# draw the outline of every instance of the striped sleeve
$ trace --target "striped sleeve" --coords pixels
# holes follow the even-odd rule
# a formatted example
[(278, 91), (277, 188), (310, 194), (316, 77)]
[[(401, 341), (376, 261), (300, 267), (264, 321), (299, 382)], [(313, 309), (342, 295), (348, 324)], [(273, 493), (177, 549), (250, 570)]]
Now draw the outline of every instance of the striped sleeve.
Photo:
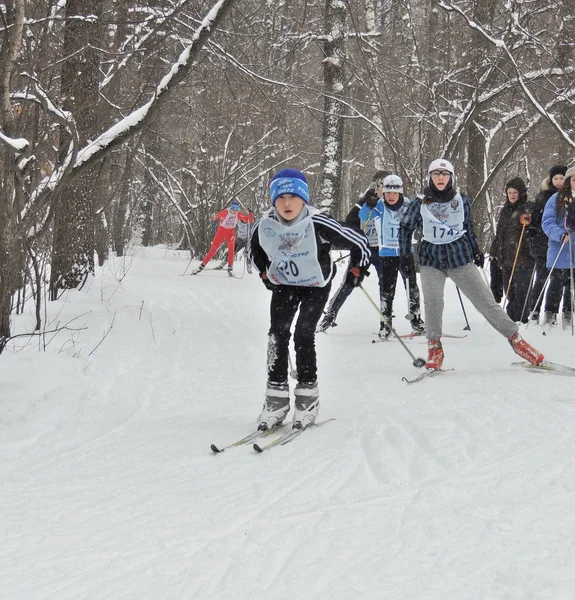
[(332, 217), (326, 214), (319, 213), (312, 216), (312, 220), (317, 232), (328, 241), (337, 249), (350, 249), (351, 261), (352, 266), (366, 266), (370, 264), (371, 253), (369, 247), (367, 238), (362, 232), (347, 226), (341, 224)]

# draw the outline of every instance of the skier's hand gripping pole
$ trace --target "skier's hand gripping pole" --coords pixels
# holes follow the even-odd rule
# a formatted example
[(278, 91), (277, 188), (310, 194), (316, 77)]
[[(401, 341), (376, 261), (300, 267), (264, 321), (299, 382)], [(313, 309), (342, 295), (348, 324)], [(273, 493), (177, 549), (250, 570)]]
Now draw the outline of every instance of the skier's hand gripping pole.
[[(420, 368), (426, 365), (426, 360), (422, 358), (416, 358), (413, 354), (408, 348), (404, 341), (399, 337), (394, 328), (390, 326), (390, 328), (393, 334), (413, 360), (413, 366)], [(387, 318), (383, 314), (379, 308), (368, 293), (360, 283), (359, 286), (364, 293), (366, 297), (378, 313), (383, 320), (387, 322)]]

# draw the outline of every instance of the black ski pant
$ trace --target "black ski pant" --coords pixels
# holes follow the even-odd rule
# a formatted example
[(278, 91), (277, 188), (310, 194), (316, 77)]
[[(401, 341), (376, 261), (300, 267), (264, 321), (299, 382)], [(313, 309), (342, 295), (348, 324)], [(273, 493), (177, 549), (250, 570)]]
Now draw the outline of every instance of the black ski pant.
[[(507, 297), (506, 311), (509, 317), (515, 322), (527, 323), (529, 314), (526, 305), (526, 299), (529, 292), (529, 286), (533, 269), (530, 267), (517, 267), (516, 265)], [(507, 292), (512, 271), (512, 267), (502, 267), (503, 281), (503, 290)]]
[(268, 341), (267, 359), (268, 381), (275, 383), (284, 383), (288, 380), (289, 343), (291, 336), (291, 326), (299, 307), (299, 312), (294, 331), (294, 342), (298, 383), (315, 383), (317, 379), (317, 364), (315, 344), (315, 330), (329, 297), (331, 283), (322, 288), (317, 287), (313, 288), (307, 287), (281, 285), (272, 291), (272, 297), (270, 307), (270, 326)]
[(535, 312), (540, 313), (544, 295), (542, 291), (549, 275), (549, 270), (546, 266), (546, 256), (539, 256), (535, 258), (535, 277), (532, 289), (530, 304), (530, 312)]
[(572, 309), (571, 305), (570, 286), (570, 269), (562, 269), (554, 268), (551, 274), (545, 302), (545, 312), (558, 313), (562, 296), (563, 298), (563, 313), (570, 313)]
[[(349, 259), (345, 276), (341, 285), (329, 304), (328, 311), (334, 314), (334, 320), (339, 311), (355, 287), (347, 281), (347, 273), (351, 267), (351, 263)], [(378, 247), (370, 247), (371, 253), (370, 260), (370, 264), (375, 267), (379, 282), (380, 294), (382, 290), (382, 282), (380, 260)]]
[[(381, 265), (381, 280), (383, 285), (381, 287), (381, 311), (385, 317), (391, 319), (393, 315), (393, 302), (395, 297), (397, 280), (399, 271), (399, 257), (393, 256), (387, 257), (380, 257)], [(420, 294), (415, 273), (408, 278), (409, 292), (409, 312), (413, 317), (420, 316)], [(406, 286), (406, 280), (402, 277), (404, 286)]]

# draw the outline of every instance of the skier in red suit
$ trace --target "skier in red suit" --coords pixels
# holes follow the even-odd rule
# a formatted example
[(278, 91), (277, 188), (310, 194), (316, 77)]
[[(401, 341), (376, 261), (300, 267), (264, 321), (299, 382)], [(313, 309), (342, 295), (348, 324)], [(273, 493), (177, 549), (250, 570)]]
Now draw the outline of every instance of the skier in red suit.
[(247, 215), (241, 212), (239, 202), (233, 200), (229, 207), (216, 214), (211, 220), (214, 221), (220, 221), (210, 248), (199, 267), (191, 273), (194, 275), (200, 273), (215, 254), (221, 245), (226, 242), (228, 250), (228, 274), (233, 277), (233, 270), (235, 239), (235, 229), (238, 222), (253, 223), (254, 218), (251, 212)]

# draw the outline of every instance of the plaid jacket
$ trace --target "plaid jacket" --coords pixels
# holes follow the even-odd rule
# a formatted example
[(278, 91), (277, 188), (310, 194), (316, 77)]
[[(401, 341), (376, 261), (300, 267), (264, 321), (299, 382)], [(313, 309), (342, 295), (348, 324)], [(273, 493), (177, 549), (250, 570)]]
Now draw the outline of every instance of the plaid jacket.
[[(464, 227), (466, 232), (461, 238), (450, 243), (441, 245), (422, 240), (418, 246), (418, 263), (422, 266), (428, 266), (440, 269), (450, 269), (459, 267), (474, 261), (474, 257), (479, 251), (478, 241), (474, 233), (469, 199), (461, 194), (464, 208)], [(422, 230), (421, 199), (417, 198), (409, 207), (407, 212), (400, 225), (399, 238), (400, 256), (407, 256), (411, 254), (413, 232), (417, 230)]]

